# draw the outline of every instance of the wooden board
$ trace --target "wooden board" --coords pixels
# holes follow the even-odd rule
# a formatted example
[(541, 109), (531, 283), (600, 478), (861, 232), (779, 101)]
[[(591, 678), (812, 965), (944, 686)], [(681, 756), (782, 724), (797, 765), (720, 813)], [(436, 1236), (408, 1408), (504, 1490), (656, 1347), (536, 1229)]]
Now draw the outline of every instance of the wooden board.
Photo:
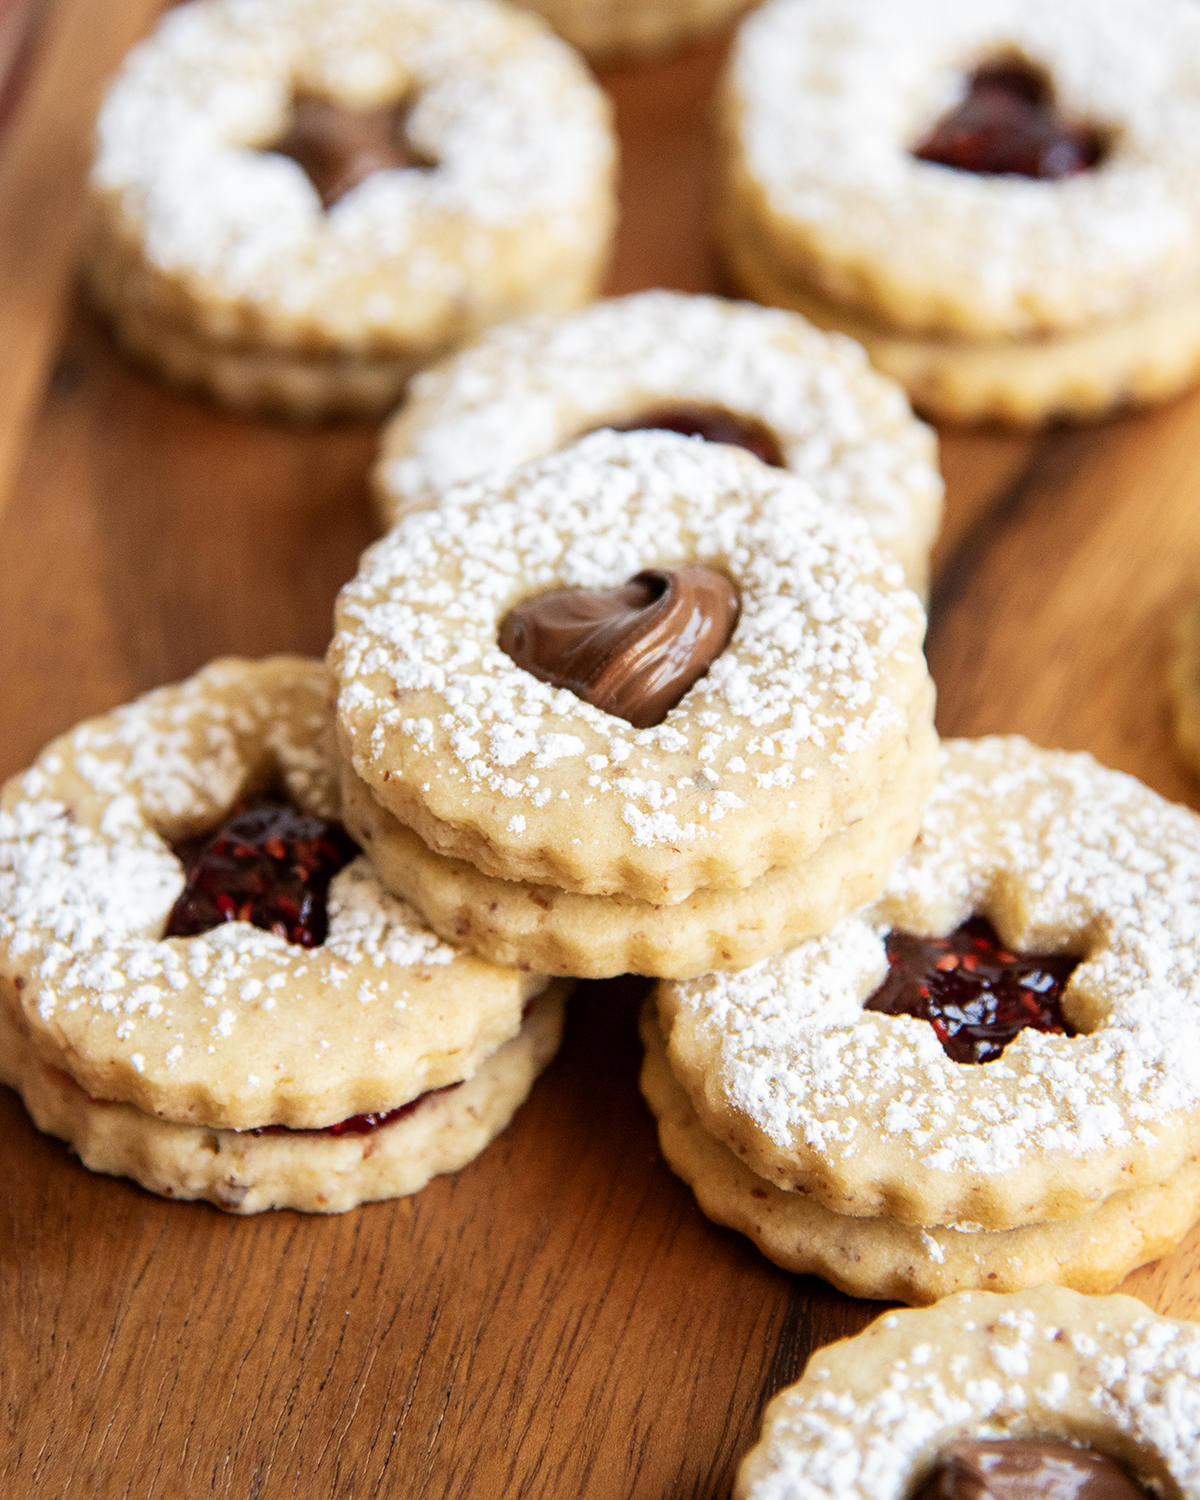
[[(737, 1235), (711, 1227), (657, 1156), (653, 1127), (636, 1091), (638, 981), (581, 987), (563, 1050), (509, 1131), (479, 1162), (411, 1199), (327, 1219), (282, 1213), (235, 1221), (206, 1206), (163, 1203), (126, 1182), (94, 1176), (30, 1126), (15, 1096), (0, 1089), (0, 1493), (6, 1497), (275, 1498), (723, 1497), (768, 1395), (798, 1374), (811, 1348), (863, 1325), (878, 1309), (772, 1267)], [(153, 0), (59, 0), (47, 23), (30, 83), (0, 150), (0, 490), (5, 491), (0, 775), (20, 769), (53, 733), (224, 652), (322, 651), (334, 595), (372, 531), (363, 483), (375, 436), (365, 425), (308, 430), (234, 417), (165, 390), (120, 359), (76, 300), (71, 270), (88, 121), (102, 77), (155, 10)], [(947, 524), (937, 550), (929, 648), (944, 734), (1019, 730), (1044, 743), (1087, 748), (1171, 796), (1196, 801), (1197, 788), (1171, 759), (1162, 670), (1173, 616), (1200, 576), (1200, 396), (1149, 413), (1047, 435), (946, 432)], [(716, 45), (657, 66), (608, 74), (624, 145), (623, 225), (610, 288), (719, 286), (706, 239), (711, 162), (707, 107), (722, 50)], [(1167, 1261), (1134, 1274), (1128, 1288), (1162, 1310), (1191, 1315), (1200, 1300), (1196, 1235)]]

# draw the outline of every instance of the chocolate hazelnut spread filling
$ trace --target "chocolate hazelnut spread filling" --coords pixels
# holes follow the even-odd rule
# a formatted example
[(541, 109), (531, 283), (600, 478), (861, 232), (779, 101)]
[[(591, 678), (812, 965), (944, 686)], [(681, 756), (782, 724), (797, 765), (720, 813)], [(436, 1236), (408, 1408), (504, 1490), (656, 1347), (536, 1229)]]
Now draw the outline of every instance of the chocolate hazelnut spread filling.
[(735, 588), (723, 574), (702, 565), (647, 569), (617, 588), (555, 590), (529, 599), (512, 609), (500, 625), (499, 647), (520, 666), (542, 680), (563, 688), (640, 729), (658, 725), (726, 647), (738, 619), (740, 602)]
[(606, 424), (616, 431), (667, 430), (686, 436), (697, 436), (706, 441), (741, 447), (772, 467), (786, 467), (782, 446), (774, 432), (763, 422), (718, 405), (678, 402), (655, 407), (628, 421)]
[(428, 168), (436, 164), (413, 149), (403, 132), (411, 103), (388, 109), (353, 111), (324, 98), (303, 94), (295, 99), (288, 127), (284, 135), (267, 149), (295, 160), (311, 180), (327, 210), (361, 181), (376, 171), (414, 167)]
[(1020, 57), (1012, 57), (980, 66), (970, 77), (967, 95), (938, 122), (913, 153), (919, 159), (982, 175), (1014, 174), (1042, 180), (1058, 180), (1097, 167), (1107, 151), (1105, 133), (1091, 124), (1063, 116), (1055, 103), (1053, 85), (1045, 73)]
[(1145, 1500), (1145, 1493), (1111, 1459), (1090, 1449), (1080, 1449), (1063, 1440), (1047, 1439), (964, 1440), (953, 1445), (944, 1456), (940, 1467), (921, 1490), (916, 1500)]

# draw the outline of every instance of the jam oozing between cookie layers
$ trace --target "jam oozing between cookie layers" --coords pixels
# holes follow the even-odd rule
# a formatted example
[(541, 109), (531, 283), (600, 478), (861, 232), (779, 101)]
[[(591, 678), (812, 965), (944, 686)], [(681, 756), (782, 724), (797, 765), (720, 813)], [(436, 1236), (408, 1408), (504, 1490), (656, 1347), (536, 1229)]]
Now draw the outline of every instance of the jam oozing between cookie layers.
[(962, 1440), (948, 1449), (935, 1473), (920, 1491), (917, 1500), (1144, 1500), (1145, 1492), (1105, 1455), (1055, 1439)]
[(706, 441), (741, 447), (772, 467), (786, 467), (781, 445), (771, 428), (756, 419), (733, 412), (721, 406), (680, 402), (654, 407), (630, 421), (607, 424), (615, 431), (667, 430), (686, 436), (697, 436)]
[(1005, 948), (988, 920), (975, 916), (945, 938), (929, 938), (894, 930), (886, 938), (889, 974), (865, 1003), (865, 1009), (891, 1015), (907, 1014), (930, 1022), (947, 1056), (960, 1063), (985, 1063), (996, 1059), (1020, 1030), (1031, 1026), (1044, 1032), (1069, 1036), (1075, 1034), (1062, 1015), (1061, 998), (1068, 980), (1080, 960), (1067, 954), (1016, 954)]
[(412, 103), (388, 109), (352, 111), (328, 99), (302, 94), (294, 100), (287, 130), (268, 150), (291, 158), (303, 169), (317, 191), (326, 210), (371, 174), (379, 170), (434, 167), (436, 163), (416, 150), (406, 138), (405, 125)]
[(534, 596), (514, 608), (500, 624), (499, 645), (518, 665), (539, 679), (562, 688), (641, 729), (659, 724), (729, 643), (741, 607), (735, 588), (724, 575), (699, 564), (676, 567), (648, 569), (613, 589), (561, 589)]
[(327, 930), (327, 894), (331, 879), (361, 851), (340, 823), (302, 813), (283, 800), (267, 797), (235, 810), (222, 826), (202, 840), (192, 839), (175, 846), (175, 852), (184, 865), (187, 881), (168, 918), (165, 937), (190, 937), (231, 921), (245, 921), (307, 948), (323, 943)]
[(329, 1126), (309, 1129), (275, 1125), (254, 1128), (247, 1133), (257, 1136), (304, 1136), (327, 1135), (336, 1137), (349, 1136), (364, 1136), (411, 1115), (426, 1101), (438, 1095), (447, 1093), (461, 1086), (461, 1080), (435, 1089), (428, 1090), (411, 1100), (388, 1111), (364, 1113), (353, 1116)]
[(1046, 74), (1022, 59), (1014, 58), (983, 65), (970, 76), (967, 95), (937, 122), (930, 134), (914, 149), (913, 156), (926, 161), (982, 175), (1015, 174), (1042, 180), (1059, 180), (1096, 167), (1106, 154), (1105, 134), (1095, 126), (1063, 115), (1055, 104), (1053, 87)]

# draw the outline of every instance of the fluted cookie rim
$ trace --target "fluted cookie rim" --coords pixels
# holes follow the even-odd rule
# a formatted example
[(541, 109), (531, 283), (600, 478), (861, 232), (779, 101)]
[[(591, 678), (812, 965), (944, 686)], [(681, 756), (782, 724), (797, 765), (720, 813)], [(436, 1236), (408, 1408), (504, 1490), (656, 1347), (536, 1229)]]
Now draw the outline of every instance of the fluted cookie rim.
[[(1200, 1142), (1200, 971), (1193, 955), (1200, 919), (1200, 817), (1086, 755), (1040, 750), (1018, 737), (942, 742), (940, 773), (912, 850), (896, 865), (879, 900), (827, 934), (737, 974), (658, 984), (657, 995), (673, 1069), (708, 1130), (768, 1181), (812, 1194), (833, 1211), (928, 1226), (968, 1223), (995, 1230), (1084, 1214), (1118, 1190), (1167, 1181)], [(1084, 953), (1063, 997), (1064, 1014), (1082, 1033), (1072, 1038), (1024, 1029), (991, 1064), (959, 1064), (948, 1059), (928, 1022), (861, 1009), (887, 969), (882, 937), (893, 926), (934, 934), (949, 932), (974, 913), (989, 915), (1005, 943), (1028, 950)]]
[(239, 921), (187, 939), (160, 937), (185, 876), (169, 843), (216, 825), (240, 799), (279, 778), (302, 809), (336, 817), (339, 794), (330, 749), (329, 681), (322, 663), (302, 658), (219, 659), (183, 682), (153, 691), (56, 739), (0, 792), (0, 1001), (23, 1015), (39, 1057), (70, 1074), (93, 1099), (126, 1103), (166, 1120), (237, 1130), (275, 1124), (317, 1129), (361, 1113), (395, 1107), (426, 1091), (461, 1079), (519, 1029), (523, 1004), (546, 980), (491, 965), (442, 943), (413, 909), (386, 892), (365, 855), (355, 859), (331, 882), (326, 943), (308, 949)]
[(965, 1289), (1009, 1293), (1050, 1282), (1093, 1296), (1113, 1292), (1131, 1271), (1174, 1250), (1200, 1216), (1200, 1158), (1192, 1157), (1167, 1183), (1115, 1193), (1086, 1216), (993, 1231), (914, 1226), (890, 1219), (838, 1215), (805, 1192), (788, 1192), (756, 1175), (738, 1156), (706, 1131), (682, 1086), (671, 1072), (653, 998), (644, 1005), (639, 1025), (645, 1052), (638, 1085), (656, 1121), (660, 1149), (670, 1169), (690, 1188), (701, 1212), (715, 1223), (746, 1235), (771, 1262), (793, 1273), (818, 1275), (849, 1296), (926, 1305)]
[[(94, 295), (115, 316), (127, 301), (158, 327), (183, 327), (229, 355), (257, 351), (365, 361), (432, 357), (488, 324), (531, 307), (573, 305), (593, 292), (613, 230), (611, 109), (579, 58), (535, 14), (488, 0), (349, 0), (331, 17), (322, 0), (195, 0), (168, 13), (150, 38), (131, 50), (102, 107), (91, 179)], [(350, 107), (371, 108), (405, 95), (415, 82), (422, 91), (408, 127), (440, 164), (434, 172), (376, 171), (325, 213), (302, 168), (286, 157), (260, 149), (280, 135), (293, 87), (329, 96)], [(558, 287), (557, 267), (579, 264), (574, 291)], [(373, 30), (403, 36), (404, 44), (373, 39)]]
[(385, 809), (349, 767), (343, 765), (342, 790), (345, 823), (372, 858), (383, 885), (418, 909), (438, 935), (498, 964), (588, 979), (610, 978), (626, 973), (678, 978), (745, 967), (810, 933), (827, 930), (849, 911), (876, 895), (891, 867), (916, 836), (922, 803), (935, 775), (937, 739), (931, 725), (921, 725), (928, 749), (915, 749), (870, 813), (824, 843), (803, 866), (773, 868), (744, 889), (721, 891), (700, 888), (676, 906), (659, 906), (632, 898), (585, 895), (487, 876), (468, 862), (437, 854)]
[[(769, 868), (807, 858), (828, 837), (869, 810), (908, 752), (909, 717), (927, 691), (921, 606), (894, 562), (884, 562), (862, 519), (824, 501), (794, 475), (767, 467), (741, 450), (662, 432), (598, 432), (546, 459), (452, 488), (434, 508), (417, 508), (363, 555), (358, 576), (340, 592), (328, 660), (337, 684), (342, 753), (383, 804), (438, 852), (466, 859), (486, 873), (591, 894), (621, 894), (673, 905), (699, 886), (745, 886)], [(742, 612), (728, 647), (659, 726), (641, 731), (518, 668), (496, 645), (499, 622), (517, 600), (548, 588), (613, 586), (645, 567), (700, 561), (724, 570), (741, 591)]]
[(788, 467), (829, 497), (843, 500), (865, 515), (876, 539), (897, 557), (919, 593), (927, 586), (928, 550), (940, 522), (943, 489), (933, 432), (913, 417), (902, 392), (889, 377), (873, 370), (856, 344), (788, 311), (709, 296), (654, 290), (606, 300), (559, 319), (534, 315), (500, 325), (414, 380), (400, 409), (383, 430), (372, 485), (378, 515), (390, 527), (411, 506), (434, 502), (442, 489), (495, 468), (543, 458), (607, 422), (626, 423), (650, 406), (672, 401), (712, 403), (766, 423), (783, 447)]
[(801, 1379), (775, 1396), (764, 1411), (761, 1437), (739, 1466), (733, 1500), (899, 1500), (918, 1491), (940, 1452), (954, 1440), (977, 1437), (1057, 1437), (1087, 1443), (1123, 1464), (1141, 1480), (1163, 1480), (1185, 1500), (1200, 1500), (1196, 1385), (1200, 1378), (1200, 1325), (1160, 1316), (1131, 1296), (1088, 1297), (1065, 1288), (1047, 1286), (1009, 1295), (966, 1290), (928, 1307), (886, 1313), (862, 1332), (813, 1354)]
[(162, 1120), (129, 1104), (92, 1100), (68, 1074), (36, 1058), (15, 1017), (0, 1003), (0, 1080), (17, 1091), (38, 1130), (62, 1139), (90, 1171), (132, 1179), (146, 1190), (178, 1202), (205, 1200), (228, 1213), (245, 1216), (283, 1207), (311, 1213), (343, 1213), (363, 1203), (408, 1196), (421, 1190), (434, 1176), (456, 1172), (476, 1158), (509, 1123), (560, 1044), (567, 984), (558, 980), (534, 1000), (519, 1032), (483, 1059), (471, 1079), (422, 1099), (410, 1115), (382, 1124), (368, 1135), (318, 1136), (263, 1135)]
[[(769, 245), (771, 261), (814, 283), (823, 295), (905, 332), (1016, 336), (1078, 329), (1135, 311), (1148, 300), (1195, 288), (1200, 252), (1200, 198), (1199, 154), (1185, 149), (1200, 128), (1200, 99), (1186, 89), (1188, 58), (1200, 63), (1200, 20), (1186, 0), (1153, 0), (1154, 14), (1133, 14), (1118, 0), (1045, 7), (1032, 0), (990, 0), (985, 10), (941, 0), (919, 6), (860, 0), (850, 9), (834, 0), (770, 0), (741, 26), (722, 98), (727, 191)], [(960, 94), (962, 74), (987, 57), (1016, 52), (1049, 69), (1069, 112), (1097, 120), (1113, 137), (1102, 166), (1059, 183), (960, 172), (913, 158), (910, 149)], [(1121, 89), (1136, 74), (1140, 91), (1130, 100)]]
[(975, 340), (914, 334), (888, 328), (855, 308), (832, 301), (810, 286), (784, 276), (728, 213), (722, 231), (724, 253), (733, 279), (743, 290), (767, 303), (791, 309), (824, 329), (841, 331), (862, 344), (873, 364), (905, 387), (916, 410), (933, 419), (954, 422), (989, 421), (1023, 426), (1052, 420), (1085, 421), (1117, 408), (1167, 400), (1190, 387), (1200, 375), (1200, 286), (1175, 301), (1150, 302), (1130, 315), (1048, 337)]

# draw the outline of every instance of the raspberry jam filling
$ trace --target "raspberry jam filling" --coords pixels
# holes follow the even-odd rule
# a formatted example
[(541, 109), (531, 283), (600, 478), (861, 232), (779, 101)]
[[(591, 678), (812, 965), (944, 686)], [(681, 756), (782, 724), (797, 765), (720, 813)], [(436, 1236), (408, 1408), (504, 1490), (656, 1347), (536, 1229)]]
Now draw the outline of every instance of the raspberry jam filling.
[(786, 467), (781, 445), (772, 430), (764, 423), (719, 406), (696, 403), (673, 403), (654, 408), (627, 422), (607, 424), (615, 431), (666, 430), (686, 436), (697, 436), (706, 441), (742, 447), (772, 467)]
[(461, 1086), (461, 1080), (436, 1089), (428, 1090), (409, 1101), (389, 1111), (359, 1114), (329, 1126), (309, 1129), (275, 1125), (254, 1128), (246, 1133), (257, 1136), (308, 1136), (326, 1135), (335, 1137), (368, 1135), (381, 1128), (411, 1115), (426, 1101), (438, 1095), (449, 1092)]
[(912, 152), (919, 159), (982, 175), (1015, 174), (1042, 180), (1059, 180), (1097, 167), (1106, 153), (1105, 133), (1093, 125), (1063, 115), (1055, 104), (1053, 85), (1046, 74), (1022, 59), (1012, 58), (983, 65), (970, 76), (966, 96), (936, 123), (932, 131)]
[(236, 810), (214, 833), (173, 846), (184, 867), (187, 881), (168, 918), (165, 937), (194, 936), (231, 921), (245, 921), (306, 948), (323, 943), (327, 932), (327, 897), (330, 880), (361, 851), (340, 823), (302, 813), (283, 800), (266, 796)]
[(1080, 960), (1068, 954), (1016, 954), (1005, 949), (991, 923), (975, 916), (945, 938), (921, 937), (892, 930), (885, 940), (890, 973), (865, 1003), (864, 1009), (891, 1015), (907, 1014), (930, 1022), (946, 1054), (957, 1063), (985, 1063), (996, 1059), (1019, 1031), (1029, 1026), (1050, 1034), (1075, 1035), (1062, 1014), (1061, 998), (1068, 980)]
[(1131, 1480), (1113, 1460), (1093, 1450), (1077, 1447), (1064, 1439), (1015, 1439), (964, 1440), (953, 1444), (943, 1457), (940, 1467), (920, 1491), (917, 1500), (1140, 1500), (1144, 1500), (1145, 1491)]
[(354, 112), (326, 98), (302, 94), (294, 100), (288, 126), (283, 136), (265, 149), (296, 161), (310, 179), (326, 211), (373, 172), (384, 170), (433, 167), (437, 164), (414, 148), (404, 132), (412, 104), (411, 100), (397, 107)]

